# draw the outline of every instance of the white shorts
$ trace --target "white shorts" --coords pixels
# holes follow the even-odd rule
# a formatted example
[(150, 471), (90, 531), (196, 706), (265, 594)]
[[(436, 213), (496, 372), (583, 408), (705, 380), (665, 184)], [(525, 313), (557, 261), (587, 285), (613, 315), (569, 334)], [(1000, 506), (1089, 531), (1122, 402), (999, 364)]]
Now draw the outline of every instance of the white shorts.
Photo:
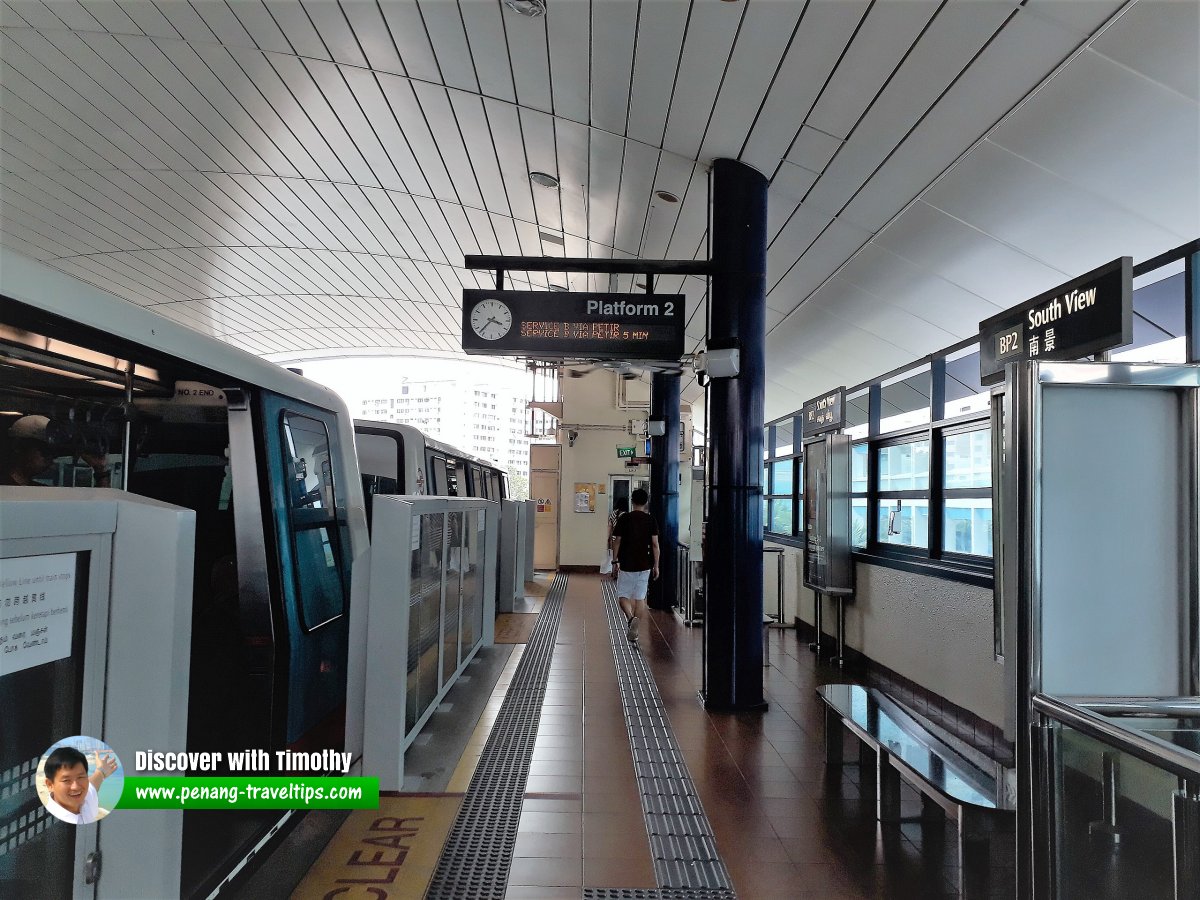
[(631, 571), (619, 569), (616, 590), (618, 598), (625, 598), (637, 600), (642, 600), (646, 599), (651, 570)]

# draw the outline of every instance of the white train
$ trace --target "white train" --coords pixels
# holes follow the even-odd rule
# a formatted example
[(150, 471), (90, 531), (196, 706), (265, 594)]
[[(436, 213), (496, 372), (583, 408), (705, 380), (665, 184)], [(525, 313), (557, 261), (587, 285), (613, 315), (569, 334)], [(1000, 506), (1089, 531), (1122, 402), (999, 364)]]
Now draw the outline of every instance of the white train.
[[(186, 750), (343, 750), (361, 756), (360, 736), (346, 734), (347, 704), (363, 704), (362, 685), (347, 677), (349, 648), (366, 647), (361, 623), (351, 634), (351, 608), (364, 599), (369, 507), (363, 493), (417, 493), (502, 498), (506, 493), (506, 473), (402, 425), (353, 421), (339, 395), (311, 381), (7, 250), (0, 249), (0, 481), (7, 484), (107, 485), (188, 508), (197, 514)], [(185, 812), (180, 895), (207, 896), (279, 824), (279, 811)], [(43, 734), (24, 683), (1, 677), (0, 773), (40, 753), (61, 735)], [(20, 804), (8, 803), (0, 817), (21, 816)], [(364, 459), (361, 468), (355, 452), (356, 434)]]

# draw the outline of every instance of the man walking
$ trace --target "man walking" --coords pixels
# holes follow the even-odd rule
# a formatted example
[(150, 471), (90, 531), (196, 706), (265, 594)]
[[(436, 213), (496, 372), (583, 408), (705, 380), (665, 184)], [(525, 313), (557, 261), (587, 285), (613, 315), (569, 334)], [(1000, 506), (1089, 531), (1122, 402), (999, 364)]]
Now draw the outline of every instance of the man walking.
[(613, 554), (620, 608), (627, 618), (627, 637), (630, 642), (636, 642), (638, 637), (638, 602), (645, 602), (650, 578), (658, 579), (660, 551), (657, 522), (645, 509), (648, 502), (648, 493), (640, 488), (633, 491), (631, 496), (632, 510), (620, 516), (613, 527)]

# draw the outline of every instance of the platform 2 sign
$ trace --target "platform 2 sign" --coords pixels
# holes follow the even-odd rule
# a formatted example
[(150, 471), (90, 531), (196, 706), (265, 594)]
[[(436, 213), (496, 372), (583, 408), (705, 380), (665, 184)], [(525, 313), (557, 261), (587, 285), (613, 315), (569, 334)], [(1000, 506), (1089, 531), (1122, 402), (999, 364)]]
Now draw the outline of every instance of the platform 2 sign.
[(502, 355), (552, 359), (579, 358), (634, 360), (678, 360), (684, 353), (685, 303), (684, 295), (628, 294), (577, 292), (497, 291), (471, 289), (463, 291), (462, 348), (468, 354)]
[(980, 323), (980, 373), (982, 385), (996, 384), (1003, 379), (1005, 365), (1010, 362), (1031, 359), (1076, 360), (1132, 341), (1132, 258), (1122, 257)]
[(801, 410), (802, 436), (807, 437), (843, 428), (845, 424), (845, 387), (843, 386), (804, 403)]

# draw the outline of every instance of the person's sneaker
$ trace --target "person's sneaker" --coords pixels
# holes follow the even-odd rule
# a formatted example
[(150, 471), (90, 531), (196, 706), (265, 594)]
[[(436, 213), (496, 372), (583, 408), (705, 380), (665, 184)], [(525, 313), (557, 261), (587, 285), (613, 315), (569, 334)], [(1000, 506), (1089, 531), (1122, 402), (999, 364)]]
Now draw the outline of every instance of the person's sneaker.
[(627, 628), (627, 637), (630, 642), (636, 642), (638, 638), (638, 633), (637, 616), (630, 618)]

